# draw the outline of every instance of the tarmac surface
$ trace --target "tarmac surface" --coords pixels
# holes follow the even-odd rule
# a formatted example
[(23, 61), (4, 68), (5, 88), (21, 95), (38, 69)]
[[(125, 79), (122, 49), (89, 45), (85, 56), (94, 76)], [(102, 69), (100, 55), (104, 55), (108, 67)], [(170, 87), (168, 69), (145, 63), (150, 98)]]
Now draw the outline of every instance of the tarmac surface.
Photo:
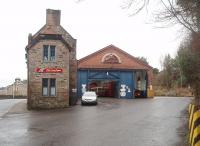
[(0, 118), (10, 110), (10, 108), (11, 108), (15, 105), (20, 102), (25, 101), (25, 99), (4, 99), (0, 100)]
[[(152, 99), (116, 99), (100, 98), (97, 106), (81, 106), (80, 103), (77, 105), (66, 109), (43, 111), (30, 111), (26, 110), (26, 101), (24, 100), (19, 102), (10, 108), (7, 112), (0, 116), (0, 145), (3, 146), (183, 146), (179, 144), (183, 140), (181, 136), (186, 132), (181, 128), (187, 119), (187, 114), (183, 114), (191, 100), (191, 98), (164, 97), (160, 98), (159, 97)], [(2, 102), (0, 100), (0, 106), (2, 106)]]

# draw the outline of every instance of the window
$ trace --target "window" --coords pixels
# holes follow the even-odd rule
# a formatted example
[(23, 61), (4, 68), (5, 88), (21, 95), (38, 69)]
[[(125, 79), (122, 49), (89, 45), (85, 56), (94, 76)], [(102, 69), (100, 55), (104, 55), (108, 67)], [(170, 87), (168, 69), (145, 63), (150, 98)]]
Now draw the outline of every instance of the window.
[(42, 95), (45, 96), (56, 96), (56, 79), (54, 79), (50, 78), (52, 79), (44, 78), (42, 80)]
[(44, 45), (43, 48), (43, 59), (44, 61), (48, 61), (48, 45)]
[(55, 86), (56, 88), (55, 83), (55, 79), (50, 79), (50, 96), (55, 96), (56, 95), (56, 91)]
[(48, 79), (47, 78), (43, 78), (42, 81), (42, 85), (43, 91), (42, 95), (43, 93), (43, 96), (48, 96)]
[(47, 62), (48, 61), (55, 61), (55, 46), (49, 45), (43, 45), (43, 61)]
[(55, 46), (50, 46), (50, 61), (55, 61)]

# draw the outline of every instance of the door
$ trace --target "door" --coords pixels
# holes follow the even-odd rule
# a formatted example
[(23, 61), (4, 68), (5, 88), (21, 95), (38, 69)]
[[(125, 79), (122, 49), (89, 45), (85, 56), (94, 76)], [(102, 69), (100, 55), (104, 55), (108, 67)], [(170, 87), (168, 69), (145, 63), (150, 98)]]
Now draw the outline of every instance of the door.
[(121, 72), (120, 77), (120, 98), (127, 98), (129, 99), (134, 98), (134, 93), (133, 95), (134, 91), (134, 87), (133, 89), (134, 86), (133, 73), (134, 72), (128, 71), (123, 71), (125, 72)]

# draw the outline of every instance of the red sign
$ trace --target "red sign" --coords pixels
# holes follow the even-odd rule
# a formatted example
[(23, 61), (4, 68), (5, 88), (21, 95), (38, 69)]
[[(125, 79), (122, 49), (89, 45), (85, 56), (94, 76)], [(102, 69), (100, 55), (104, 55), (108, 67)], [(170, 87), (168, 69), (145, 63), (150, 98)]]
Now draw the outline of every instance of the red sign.
[(62, 73), (63, 71), (63, 69), (59, 68), (37, 68), (36, 67), (35, 72), (40, 73)]

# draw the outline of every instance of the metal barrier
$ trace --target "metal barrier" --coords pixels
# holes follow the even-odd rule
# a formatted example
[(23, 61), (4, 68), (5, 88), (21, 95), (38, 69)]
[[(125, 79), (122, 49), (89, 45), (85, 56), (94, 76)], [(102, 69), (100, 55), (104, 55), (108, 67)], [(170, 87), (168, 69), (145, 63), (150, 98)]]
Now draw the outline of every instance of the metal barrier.
[(191, 146), (200, 146), (200, 110), (197, 108), (198, 107), (192, 104), (190, 104), (189, 107), (189, 142)]

